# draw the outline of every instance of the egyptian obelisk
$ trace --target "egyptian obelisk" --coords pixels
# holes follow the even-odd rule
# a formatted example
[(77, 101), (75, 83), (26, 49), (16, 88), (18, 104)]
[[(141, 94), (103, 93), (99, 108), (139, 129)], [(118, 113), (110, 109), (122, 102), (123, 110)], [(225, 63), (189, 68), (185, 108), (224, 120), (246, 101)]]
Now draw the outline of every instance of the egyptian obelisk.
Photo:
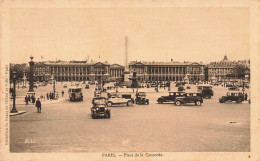
[(128, 80), (130, 72), (129, 70), (128, 63), (128, 38), (129, 37), (125, 36), (125, 62), (124, 66), (125, 64), (124, 78), (124, 82), (129, 82), (129, 78)]

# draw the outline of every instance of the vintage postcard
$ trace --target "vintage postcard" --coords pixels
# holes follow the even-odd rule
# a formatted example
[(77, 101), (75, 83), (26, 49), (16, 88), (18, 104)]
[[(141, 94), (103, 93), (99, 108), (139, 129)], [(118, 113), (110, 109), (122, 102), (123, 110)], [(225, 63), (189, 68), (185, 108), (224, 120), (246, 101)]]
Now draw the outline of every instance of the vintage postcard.
[(134, 160), (139, 161), (178, 160), (189, 161), (214, 160), (259, 161), (260, 131), (259, 89), (260, 77), (260, 43), (259, 39), (260, 31), (260, 0), (210, 0), (200, 1), (157, 0), (123, 1), (109, 0), (49, 1), (41, 0), (37, 1), (29, 0), (20, 1), (10, 0), (3, 0), (0, 4), (1, 91), (1, 144), (0, 161), (6, 161), (77, 160)]

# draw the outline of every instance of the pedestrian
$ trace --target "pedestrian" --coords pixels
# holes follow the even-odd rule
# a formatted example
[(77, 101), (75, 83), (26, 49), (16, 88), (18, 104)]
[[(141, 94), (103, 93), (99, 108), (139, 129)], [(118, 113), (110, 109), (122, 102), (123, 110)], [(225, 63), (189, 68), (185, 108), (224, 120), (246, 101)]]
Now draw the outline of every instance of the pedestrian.
[(41, 102), (43, 98), (43, 94), (41, 94), (40, 96)]
[(246, 92), (245, 95), (245, 100), (247, 100), (247, 96), (248, 97)]
[(49, 95), (47, 91), (46, 96), (47, 100), (49, 100)]
[(34, 106), (35, 101), (35, 97), (36, 96), (32, 95), (32, 102)]
[(25, 99), (26, 105), (28, 105), (28, 96), (26, 94)]
[(31, 102), (31, 98), (29, 94), (28, 97), (28, 101)]
[(39, 99), (39, 97), (36, 102), (36, 105), (35, 105), (37, 108), (37, 112), (40, 113), (41, 113), (41, 103)]
[(64, 95), (64, 91), (62, 89), (62, 98)]

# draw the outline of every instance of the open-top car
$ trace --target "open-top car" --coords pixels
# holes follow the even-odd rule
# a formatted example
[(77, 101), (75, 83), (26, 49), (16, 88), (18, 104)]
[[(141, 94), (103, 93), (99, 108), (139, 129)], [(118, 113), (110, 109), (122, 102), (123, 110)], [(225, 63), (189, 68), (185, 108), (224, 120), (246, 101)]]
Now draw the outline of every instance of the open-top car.
[(114, 93), (112, 94), (108, 94), (109, 98), (108, 96), (107, 104), (109, 108), (110, 107), (114, 105), (126, 104), (128, 106), (132, 106), (134, 102), (134, 100), (131, 96), (131, 94)]
[(92, 105), (93, 105), (91, 109), (91, 117), (94, 119), (100, 117), (110, 118), (111, 117), (111, 113), (110, 109), (107, 108), (107, 99), (104, 97), (96, 97), (98, 98), (93, 98), (92, 101)]
[(182, 96), (186, 93), (184, 92), (169, 92), (169, 95), (167, 96), (162, 96), (157, 99), (157, 101), (160, 105), (161, 104), (165, 102), (173, 102), (174, 103), (175, 102), (175, 98), (179, 96)]
[(182, 104), (191, 103), (195, 103), (196, 106), (201, 105), (202, 102), (203, 104), (203, 99), (201, 94), (199, 93), (186, 93), (182, 96), (176, 97), (175, 100), (175, 104), (176, 106), (180, 106)]
[(70, 101), (83, 101), (82, 87), (81, 89), (81, 87), (77, 87), (74, 86), (70, 87), (68, 91), (69, 95)]
[(230, 91), (228, 92), (227, 92), (226, 96), (221, 96), (223, 97), (219, 98), (219, 102), (222, 103), (235, 101), (237, 103), (242, 103), (243, 100), (244, 102), (244, 94), (238, 91)]
[(149, 102), (149, 99), (146, 99), (146, 93), (144, 92), (137, 92), (136, 95), (136, 99), (135, 100), (136, 104), (147, 104), (148, 106)]
[(213, 90), (211, 89), (214, 88), (210, 85), (198, 85), (197, 88), (197, 92), (202, 94), (202, 97), (205, 98), (211, 98), (214, 94)]

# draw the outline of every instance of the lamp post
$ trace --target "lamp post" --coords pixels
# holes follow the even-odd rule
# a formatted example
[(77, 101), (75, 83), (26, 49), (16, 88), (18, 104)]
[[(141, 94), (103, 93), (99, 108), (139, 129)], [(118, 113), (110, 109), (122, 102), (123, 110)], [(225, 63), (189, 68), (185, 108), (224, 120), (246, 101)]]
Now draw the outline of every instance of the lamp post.
[(13, 107), (11, 111), (11, 113), (16, 113), (19, 111), (17, 111), (15, 106), (16, 94), (15, 88), (16, 78), (16, 73), (14, 70), (13, 75), (13, 95), (12, 93), (13, 97)]

